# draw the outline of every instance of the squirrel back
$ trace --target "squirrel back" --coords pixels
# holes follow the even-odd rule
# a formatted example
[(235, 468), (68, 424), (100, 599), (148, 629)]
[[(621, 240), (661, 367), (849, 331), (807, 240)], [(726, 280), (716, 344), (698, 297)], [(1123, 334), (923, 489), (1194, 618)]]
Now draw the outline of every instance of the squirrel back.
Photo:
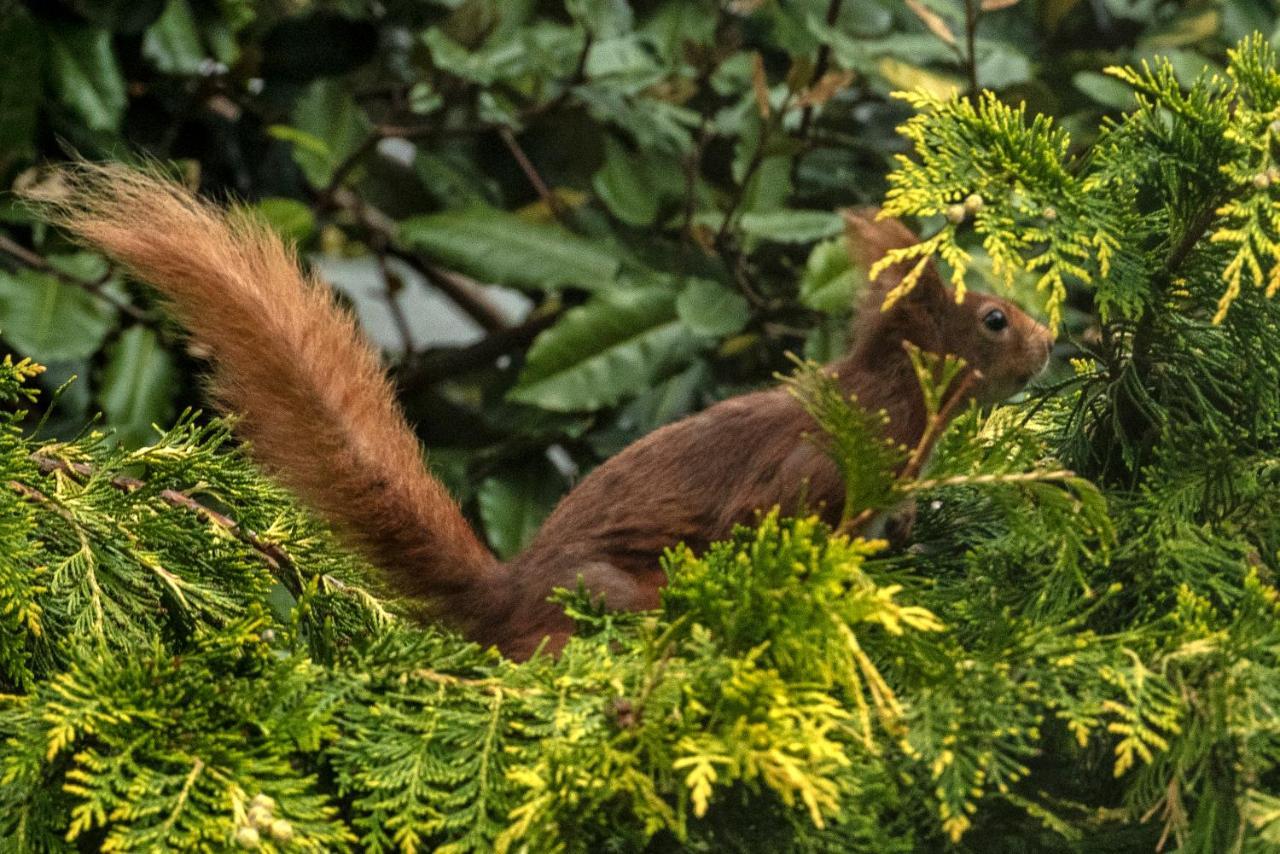
[[(50, 220), (158, 289), (212, 363), (211, 392), (220, 407), (239, 416), (239, 430), (264, 468), (319, 511), (387, 576), (399, 593), (436, 604), (439, 613), (474, 639), (518, 658), (563, 645), (573, 627), (549, 596), (555, 588), (583, 585), (615, 609), (656, 608), (665, 578), (659, 560), (663, 550), (682, 541), (698, 550), (771, 506), (838, 519), (845, 491), (837, 467), (808, 437), (816, 425), (790, 393), (777, 388), (732, 398), (651, 433), (595, 469), (558, 504), (527, 550), (504, 566), (482, 544), (442, 485), (431, 476), (375, 353), (323, 285), (301, 273), (294, 255), (272, 231), (242, 213), (222, 211), (174, 184), (125, 166), (77, 164), (29, 195)], [(862, 405), (888, 411), (891, 438), (913, 447), (925, 428), (922, 396), (903, 347), (904, 340), (931, 352), (961, 355), (980, 378), (970, 389), (982, 400), (998, 400), (1021, 388), (1048, 361), (1050, 332), (1005, 300), (971, 292), (958, 304), (930, 262), (910, 294), (882, 311), (883, 296), (907, 274), (902, 265), (890, 266), (870, 285), (855, 326), (853, 349), (829, 368)], [(917, 239), (905, 226), (862, 211), (846, 215), (852, 251), (866, 264)]]

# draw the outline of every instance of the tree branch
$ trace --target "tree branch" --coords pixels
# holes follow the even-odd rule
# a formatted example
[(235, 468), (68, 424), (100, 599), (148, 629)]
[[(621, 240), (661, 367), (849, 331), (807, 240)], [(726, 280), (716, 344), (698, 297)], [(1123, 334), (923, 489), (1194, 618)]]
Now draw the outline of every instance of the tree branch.
[(560, 224), (572, 228), (568, 213), (542, 177), (518, 141), (510, 128), (504, 126), (498, 130), (499, 136), (544, 204)]
[[(174, 489), (162, 489), (157, 496), (172, 507), (192, 511), (200, 518), (224, 530), (257, 553), (277, 579), (297, 598), (305, 592), (306, 581), (291, 558), (281, 546), (263, 539), (254, 532), (241, 526), (231, 518)], [(95, 473), (93, 468), (87, 464), (34, 454), (30, 457), (43, 474), (61, 473), (82, 478), (92, 477)], [(131, 493), (146, 486), (144, 481), (128, 476), (111, 477), (109, 483), (121, 492)], [(24, 495), (39, 491), (13, 480), (9, 486)]]
[(134, 321), (155, 329), (159, 325), (156, 318), (129, 302), (120, 300), (102, 288), (109, 275), (95, 280), (81, 278), (58, 269), (38, 254), (26, 248), (0, 233), (0, 251), (24, 266), (50, 276), (65, 284), (78, 288), (111, 306)]

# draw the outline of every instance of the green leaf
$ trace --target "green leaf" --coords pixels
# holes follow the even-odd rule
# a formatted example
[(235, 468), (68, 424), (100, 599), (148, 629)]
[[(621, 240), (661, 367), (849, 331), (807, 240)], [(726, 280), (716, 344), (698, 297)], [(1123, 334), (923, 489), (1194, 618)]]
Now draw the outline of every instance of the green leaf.
[(114, 33), (138, 33), (154, 22), (162, 13), (165, 0), (75, 0), (67, 5), (74, 9), (76, 14), (96, 26)]
[(602, 294), (585, 305), (572, 310), (534, 342), (519, 381), (508, 395), (509, 399), (559, 411), (592, 410), (606, 407), (649, 387), (654, 382), (686, 365), (704, 343), (676, 318), (675, 297), (666, 287), (653, 286)]
[(842, 238), (833, 238), (816, 244), (810, 254), (799, 284), (799, 296), (802, 303), (807, 306), (829, 314), (840, 314), (848, 312), (858, 285), (864, 274), (853, 266)]
[(33, 150), (37, 115), (41, 97), (41, 87), (32, 83), (39, 78), (43, 59), (40, 32), (31, 17), (18, 7), (0, 16), (0, 55), (4, 55), (8, 68), (25, 72), (0, 74), (0, 169), (4, 168), (8, 157), (28, 154)]
[(993, 89), (1002, 89), (1027, 82), (1032, 78), (1032, 65), (1027, 56), (1021, 51), (1010, 45), (994, 41), (979, 48), (979, 58), (976, 71), (981, 86)]
[(606, 137), (605, 163), (593, 178), (593, 186), (598, 196), (618, 219), (632, 226), (643, 226), (652, 224), (658, 213), (658, 198), (653, 184), (649, 179), (646, 164), (642, 158), (634, 156), (612, 137)]
[[(312, 84), (296, 104), (292, 116), (294, 129), (323, 144), (323, 151), (314, 144), (295, 145), (294, 158), (313, 187), (324, 187), (329, 183), (338, 164), (361, 145), (371, 131), (372, 125), (362, 109), (357, 105), (346, 87), (336, 80), (321, 79)], [(303, 138), (295, 137), (294, 142), (301, 142)]]
[(304, 241), (314, 232), (316, 225), (314, 214), (309, 206), (294, 199), (278, 197), (270, 197), (261, 200), (252, 206), (257, 215), (285, 239), (297, 243)]
[(707, 279), (691, 279), (676, 300), (677, 313), (680, 319), (689, 329), (698, 334), (713, 337), (730, 335), (742, 330), (750, 318), (749, 304), (741, 295), (715, 281)]
[(1128, 85), (1112, 77), (1094, 71), (1080, 71), (1072, 77), (1072, 82), (1075, 87), (1100, 105), (1111, 109), (1128, 110), (1136, 104), (1133, 91)]
[(160, 344), (154, 332), (142, 326), (134, 326), (129, 329), (109, 348), (100, 391), (102, 408), (118, 439), (127, 446), (136, 447), (147, 443), (158, 435), (151, 425), (167, 422), (172, 415), (172, 398), (177, 371), (170, 355)]
[(112, 49), (111, 35), (106, 31), (82, 26), (60, 26), (47, 29), (53, 86), (59, 101), (79, 115), (90, 130), (114, 130), (118, 128), (126, 105), (125, 83)]
[(169, 0), (163, 14), (147, 31), (143, 41), (142, 51), (160, 71), (172, 74), (192, 75), (198, 73), (206, 55), (202, 45), (198, 29), (187, 0)]
[[(83, 290), (60, 281), (52, 275), (24, 269), (14, 273), (0, 270), (0, 334), (18, 351), (39, 361), (67, 361), (86, 358), (98, 350), (114, 323), (115, 311)], [(95, 258), (87, 256), (64, 256), (72, 259)]]
[(630, 4), (624, 0), (566, 0), (565, 8), (574, 19), (580, 22), (595, 39), (599, 40), (621, 35), (631, 30), (634, 25), (634, 16)]
[(619, 265), (617, 258), (598, 244), (585, 240), (557, 226), (533, 222), (496, 209), (478, 206), (411, 218), (401, 224), (400, 239), (407, 245), (428, 253), (442, 262), (484, 282), (534, 289), (550, 289), (562, 286), (573, 286), (592, 291), (606, 287), (614, 281)]
[(505, 560), (519, 553), (531, 540), (566, 488), (564, 480), (552, 465), (543, 458), (534, 463), (523, 467), (514, 472), (488, 478), (480, 486), (477, 497), (480, 515), (490, 544), (500, 557)]
[(434, 65), (445, 70), (450, 74), (480, 85), (490, 85), (497, 75), (487, 56), (481, 53), (473, 53), (450, 38), (440, 28), (431, 28), (421, 36), (423, 42), (430, 52)]
[(828, 211), (800, 210), (779, 210), (775, 211), (746, 213), (741, 217), (740, 226), (747, 235), (775, 242), (794, 243), (805, 243), (839, 234), (844, 226), (839, 214)]

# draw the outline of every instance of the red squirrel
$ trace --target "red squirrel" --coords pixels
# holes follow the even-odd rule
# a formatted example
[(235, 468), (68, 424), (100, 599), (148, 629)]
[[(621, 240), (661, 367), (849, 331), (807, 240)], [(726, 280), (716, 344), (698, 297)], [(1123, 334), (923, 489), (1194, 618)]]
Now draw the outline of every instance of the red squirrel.
[[(121, 165), (79, 164), (30, 194), (49, 220), (157, 289), (211, 362), (211, 396), (222, 409), (240, 416), (238, 430), (265, 469), (321, 513), (405, 595), (434, 603), (437, 613), (472, 639), (518, 659), (561, 648), (574, 628), (559, 605), (547, 599), (554, 589), (579, 583), (614, 609), (654, 609), (666, 579), (659, 560), (664, 549), (683, 542), (698, 551), (775, 505), (790, 513), (813, 508), (831, 522), (840, 516), (845, 491), (838, 468), (811, 436), (816, 425), (788, 391), (780, 387), (734, 397), (650, 433), (595, 469), (562, 499), (526, 550), (504, 565), (485, 547), (441, 484), (431, 476), (378, 357), (325, 285), (301, 271), (293, 251), (273, 231), (242, 213), (224, 211), (173, 183)], [(911, 448), (926, 428), (923, 400), (902, 343), (963, 357), (981, 376), (968, 393), (990, 403), (1021, 389), (1046, 364), (1052, 342), (1051, 332), (1005, 300), (970, 292), (958, 303), (931, 262), (911, 292), (883, 311), (883, 297), (907, 272), (903, 265), (890, 266), (870, 284), (853, 329), (851, 350), (828, 367), (861, 405), (887, 411), (890, 437)], [(859, 212), (847, 215), (850, 246), (863, 265), (918, 240), (902, 223)]]

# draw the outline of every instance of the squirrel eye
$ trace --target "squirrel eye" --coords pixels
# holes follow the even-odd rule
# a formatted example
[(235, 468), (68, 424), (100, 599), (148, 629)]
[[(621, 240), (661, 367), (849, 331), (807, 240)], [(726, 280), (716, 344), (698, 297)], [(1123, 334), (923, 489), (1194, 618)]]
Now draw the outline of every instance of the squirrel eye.
[(999, 332), (1003, 330), (1007, 327), (1008, 323), (1006, 315), (999, 309), (993, 309), (984, 316), (983, 322), (987, 329), (993, 332)]

